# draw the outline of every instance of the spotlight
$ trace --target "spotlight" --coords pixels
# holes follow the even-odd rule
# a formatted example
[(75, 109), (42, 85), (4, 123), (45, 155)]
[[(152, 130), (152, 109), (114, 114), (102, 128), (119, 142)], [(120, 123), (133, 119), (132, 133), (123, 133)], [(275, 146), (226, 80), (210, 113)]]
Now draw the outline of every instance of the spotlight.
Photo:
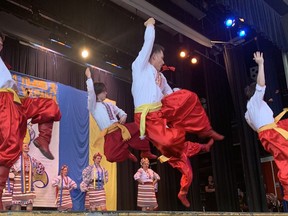
[(186, 51), (181, 51), (179, 55), (181, 58), (185, 58), (187, 55)]
[(239, 21), (243, 23), (244, 23), (245, 19), (244, 21), (244, 18), (239, 18)]
[(239, 37), (245, 37), (246, 35), (246, 30), (244, 29), (239, 29), (239, 31), (237, 33)]
[(83, 58), (87, 58), (89, 55), (89, 51), (87, 49), (83, 49), (81, 55)]
[(192, 57), (191, 60), (192, 65), (193, 64), (197, 64), (198, 63), (198, 59), (196, 57)]
[(235, 24), (235, 19), (231, 18), (227, 18), (229, 19), (226, 19), (224, 23), (227, 29), (228, 28), (233, 27)]

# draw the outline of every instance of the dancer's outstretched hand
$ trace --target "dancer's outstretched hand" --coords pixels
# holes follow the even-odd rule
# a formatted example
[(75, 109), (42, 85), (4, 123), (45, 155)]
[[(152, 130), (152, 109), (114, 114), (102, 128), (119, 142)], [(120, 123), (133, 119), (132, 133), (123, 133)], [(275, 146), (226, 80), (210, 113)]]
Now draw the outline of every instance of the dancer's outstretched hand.
[(146, 26), (150, 24), (152, 25), (155, 25), (155, 19), (153, 18), (149, 18), (144, 24), (144, 26), (148, 27)]
[(91, 72), (89, 67), (87, 67), (85, 71), (85, 74), (88, 79), (91, 78)]
[(262, 53), (258, 51), (254, 53), (254, 58), (253, 59), (259, 66), (259, 64), (263, 64), (264, 62), (263, 53)]

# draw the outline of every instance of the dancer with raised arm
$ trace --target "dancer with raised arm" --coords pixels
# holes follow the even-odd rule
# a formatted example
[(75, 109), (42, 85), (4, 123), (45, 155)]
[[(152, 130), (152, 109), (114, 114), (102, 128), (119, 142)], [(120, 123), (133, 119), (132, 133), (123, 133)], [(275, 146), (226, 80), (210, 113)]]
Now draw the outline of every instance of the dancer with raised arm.
[[(164, 64), (164, 49), (161, 45), (154, 44), (155, 35), (154, 18), (149, 18), (144, 24), (146, 27), (144, 38), (144, 43), (137, 57), (132, 65), (132, 92), (135, 108), (135, 114), (134, 119), (140, 129), (140, 135), (143, 139), (146, 133), (148, 138), (165, 157), (171, 166), (177, 168), (182, 174), (181, 183), (181, 188), (178, 197), (185, 206), (189, 208), (190, 204), (186, 197), (187, 193), (192, 181), (192, 168), (188, 157), (198, 154), (201, 151), (209, 151), (215, 140), (222, 140), (224, 137), (213, 130), (205, 111), (201, 104), (197, 95), (190, 91), (184, 89), (173, 92), (166, 79), (161, 72), (161, 68)], [(203, 145), (185, 140), (186, 133), (192, 133), (196, 134), (200, 137), (209, 138), (207, 145)]]
[(248, 99), (247, 106), (247, 110), (245, 114), (245, 118), (250, 127), (255, 131), (258, 132), (258, 136), (265, 150), (269, 152), (273, 157), (276, 164), (279, 170), (278, 173), (278, 177), (282, 186), (284, 190), (284, 195), (283, 199), (288, 201), (288, 134), (288, 119), (280, 120), (288, 110), (287, 108), (277, 116), (274, 119), (273, 112), (266, 102), (264, 100), (264, 96), (266, 88), (264, 68), (264, 62), (263, 53), (259, 52), (254, 52), (254, 61), (258, 64), (258, 69), (257, 82), (251, 84), (245, 88), (245, 93)]
[(88, 108), (93, 117), (97, 123), (105, 139), (104, 148), (104, 154), (107, 160), (111, 162), (120, 162), (129, 159), (137, 163), (137, 158), (129, 151), (129, 147), (136, 149), (141, 151), (141, 157), (146, 157), (150, 159), (155, 159), (158, 157), (150, 152), (150, 146), (148, 140), (143, 140), (139, 139), (139, 130), (137, 126), (134, 122), (130, 123), (126, 123), (127, 114), (124, 111), (113, 104), (105, 101), (107, 95), (107, 91), (106, 87), (104, 83), (94, 83), (91, 77), (91, 73), (90, 68), (87, 68), (85, 72), (87, 78), (86, 85), (87, 83), (88, 101)]

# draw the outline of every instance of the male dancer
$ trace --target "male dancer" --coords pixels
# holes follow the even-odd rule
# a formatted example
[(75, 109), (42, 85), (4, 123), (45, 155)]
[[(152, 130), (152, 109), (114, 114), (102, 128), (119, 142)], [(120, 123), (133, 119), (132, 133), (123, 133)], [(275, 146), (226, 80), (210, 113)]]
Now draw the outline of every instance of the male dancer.
[[(0, 57), (0, 210), (3, 210), (2, 201), (2, 195), (9, 173), (10, 168), (18, 159), (22, 150), (23, 140), (25, 136), (27, 127), (27, 121), (29, 118), (34, 125), (38, 123), (39, 135), (34, 141), (35, 146), (39, 148), (43, 155), (49, 159), (54, 159), (54, 158), (49, 148), (52, 132), (53, 122), (61, 120), (61, 114), (58, 106), (54, 100), (46, 98), (29, 98), (31, 97), (20, 98), (18, 92), (16, 84), (7, 68)], [(2, 50), (5, 37), (1, 32), (0, 35), (0, 51)]]
[[(146, 27), (144, 38), (144, 43), (141, 50), (132, 65), (132, 75), (133, 79), (132, 86), (132, 94), (134, 99), (135, 111), (135, 115), (134, 119), (140, 128), (140, 134), (143, 139), (145, 132), (149, 139), (165, 157), (169, 159), (168, 161), (171, 166), (178, 169), (182, 174), (181, 183), (181, 188), (178, 197), (185, 206), (189, 208), (190, 204), (186, 197), (190, 185), (192, 181), (192, 168), (188, 157), (198, 154), (202, 150), (209, 151), (215, 140), (222, 140), (224, 137), (213, 130), (205, 111), (202, 106), (196, 94), (186, 90), (179, 90), (173, 93), (172, 89), (168, 84), (166, 79), (160, 71), (164, 63), (164, 48), (155, 44), (153, 47), (155, 36), (155, 31), (154, 27), (155, 21), (153, 18), (149, 18), (144, 24)], [(198, 134), (199, 137), (206, 137), (210, 139), (207, 145), (203, 145), (185, 140), (185, 136), (186, 132)]]
[(88, 67), (85, 72), (87, 78), (86, 85), (87, 83), (88, 101), (88, 108), (93, 117), (97, 123), (102, 133), (105, 131), (104, 138), (104, 153), (108, 161), (113, 162), (120, 162), (129, 159), (137, 163), (137, 158), (128, 150), (129, 146), (134, 149), (141, 150), (141, 158), (146, 157), (150, 159), (155, 159), (158, 157), (150, 152), (149, 140), (139, 140), (139, 130), (137, 126), (134, 122), (130, 123), (126, 123), (127, 114), (121, 109), (112, 103), (104, 102), (106, 98), (107, 94), (106, 86), (102, 83), (97, 83), (93, 84), (93, 81), (91, 77), (91, 72)]
[(288, 110), (286, 107), (277, 117), (273, 118), (273, 112), (266, 102), (263, 100), (265, 92), (266, 87), (265, 83), (264, 62), (263, 53), (257, 52), (254, 55), (254, 61), (258, 64), (258, 68), (257, 83), (253, 83), (246, 87), (245, 92), (248, 99), (247, 106), (247, 110), (245, 114), (245, 118), (250, 127), (254, 130), (258, 132), (259, 139), (261, 142), (265, 150), (272, 154), (275, 162), (279, 170), (278, 173), (278, 177), (284, 190), (284, 195), (283, 199), (288, 201), (288, 135), (288, 119), (280, 120)]

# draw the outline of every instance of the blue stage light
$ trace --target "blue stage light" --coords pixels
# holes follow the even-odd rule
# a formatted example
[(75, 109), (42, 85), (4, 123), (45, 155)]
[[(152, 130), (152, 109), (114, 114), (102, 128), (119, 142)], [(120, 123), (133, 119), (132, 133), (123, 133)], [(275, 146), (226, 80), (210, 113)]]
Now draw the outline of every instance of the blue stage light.
[(224, 21), (226, 22), (224, 22), (226, 27), (229, 28), (235, 25), (235, 19), (229, 18)]
[(244, 29), (240, 29), (238, 32), (238, 36), (241, 37), (245, 37), (246, 35), (246, 31)]

